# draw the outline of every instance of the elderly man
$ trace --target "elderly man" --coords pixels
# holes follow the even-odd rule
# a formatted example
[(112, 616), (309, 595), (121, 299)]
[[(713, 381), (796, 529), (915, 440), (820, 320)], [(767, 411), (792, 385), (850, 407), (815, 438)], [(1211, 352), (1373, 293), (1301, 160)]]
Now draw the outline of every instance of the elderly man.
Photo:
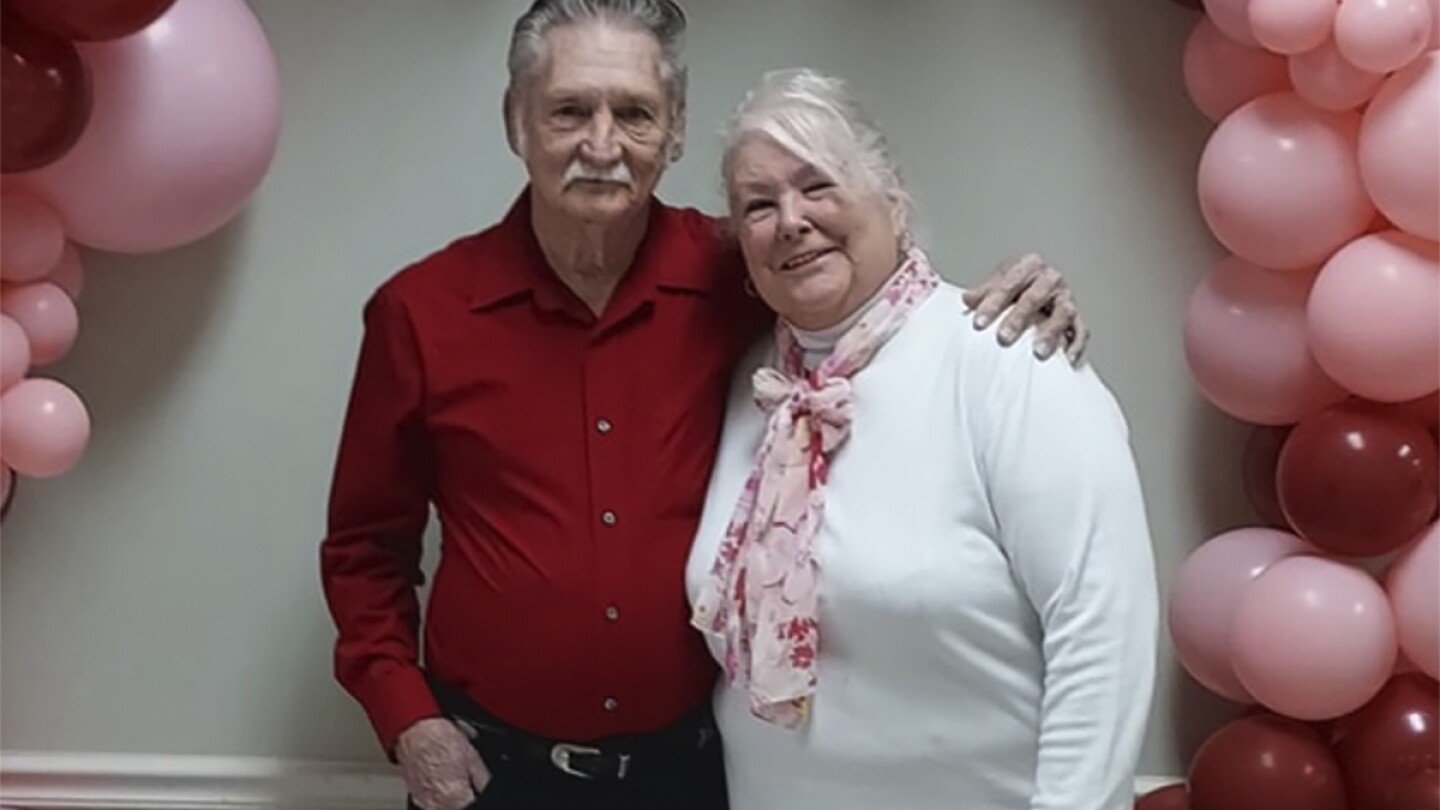
[[(365, 308), (365, 334), (337, 460), (321, 563), (325, 591), (339, 634), (334, 654), (337, 678), (367, 712), (385, 750), (399, 762), (413, 805), (422, 808), (723, 808), (723, 772), (708, 703), (716, 672), (701, 640), (689, 627), (682, 575), (713, 461), (731, 366), (773, 317), (743, 287), (744, 270), (709, 216), (660, 204), (651, 194), (683, 145), (686, 73), (679, 52), (685, 17), (671, 0), (540, 0), (515, 24), (504, 113), (511, 147), (524, 163), (530, 182), (503, 221), (407, 267), (380, 287)], [(1000, 333), (1010, 339), (1043, 309), (1039, 340), (1053, 350), (1063, 340), (1076, 357), (1085, 339), (1059, 275), (1032, 257), (1008, 264), (972, 301), (989, 320), (1018, 298)], [(443, 529), (443, 547), (425, 619), (425, 670), (419, 665), (421, 535), (433, 503)]]

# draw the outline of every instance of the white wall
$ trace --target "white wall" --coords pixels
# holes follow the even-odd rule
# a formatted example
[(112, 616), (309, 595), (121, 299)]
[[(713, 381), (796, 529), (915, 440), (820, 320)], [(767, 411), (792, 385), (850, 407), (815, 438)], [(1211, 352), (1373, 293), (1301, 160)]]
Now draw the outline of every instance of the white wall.
[[(316, 572), (330, 467), (358, 342), (360, 305), (376, 285), (403, 263), (500, 217), (523, 180), (505, 146), (499, 113), (506, 37), (523, 0), (254, 0), (282, 65), (286, 124), (275, 166), (245, 216), (209, 240), (161, 256), (88, 255), (80, 344), (54, 373), (73, 384), (91, 405), (95, 435), (83, 464), (65, 478), (22, 482), (18, 502), (4, 529), (0, 717), (4, 749), (372, 759), (378, 755), (363, 716), (329, 677), (331, 630)], [(689, 151), (661, 188), (666, 200), (717, 210), (717, 129), (725, 113), (761, 69), (806, 64), (845, 75), (887, 130), (909, 175), (935, 262), (952, 278), (974, 281), (1005, 254), (1038, 248), (1066, 272), (1096, 333), (1090, 356), (1129, 414), (1164, 582), (1202, 538), (1248, 520), (1237, 471), (1243, 428), (1216, 415), (1189, 386), (1179, 341), (1186, 294), (1216, 254), (1193, 204), (1193, 169), (1209, 126), (1185, 100), (1177, 64), (1193, 14), (1161, 0), (786, 0), (690, 0), (692, 82)], [(1180, 774), (1192, 749), (1230, 710), (1186, 681), (1167, 652), (1141, 771)]]

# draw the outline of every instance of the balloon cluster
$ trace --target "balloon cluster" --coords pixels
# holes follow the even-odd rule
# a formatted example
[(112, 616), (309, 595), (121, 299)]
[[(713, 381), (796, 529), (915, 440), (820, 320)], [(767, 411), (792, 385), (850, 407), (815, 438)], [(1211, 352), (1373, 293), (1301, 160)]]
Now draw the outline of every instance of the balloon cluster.
[(1192, 295), (1185, 320), (1184, 348), (1195, 385), (1218, 409), (1256, 426), (1244, 453), (1244, 488), (1264, 525), (1235, 529), (1205, 541), (1183, 564), (1168, 599), (1168, 624), (1179, 660), (1194, 679), (1219, 696), (1254, 707), (1252, 713), (1217, 730), (1194, 754), (1187, 782), (1142, 797), (1136, 807), (1155, 810), (1440, 810), (1440, 522), (1440, 444), (1440, 112), (1440, 0), (1203, 0), (1204, 13), (1187, 41), (1183, 61), (1185, 87), (1201, 112), (1218, 123), (1199, 161), (1198, 194), (1203, 219), (1230, 254), (1211, 269)]
[(90, 419), (81, 398), (59, 381), (29, 376), (32, 369), (60, 360), (77, 338), (82, 269), (76, 245), (135, 254), (164, 250), (202, 238), (228, 222), (253, 194), (275, 154), (280, 118), (279, 73), (263, 29), (242, 0), (5, 0), (0, 5), (0, 174), (0, 467), (0, 516), (10, 503), (16, 474), (37, 477), (57, 476), (77, 464), (89, 439)]

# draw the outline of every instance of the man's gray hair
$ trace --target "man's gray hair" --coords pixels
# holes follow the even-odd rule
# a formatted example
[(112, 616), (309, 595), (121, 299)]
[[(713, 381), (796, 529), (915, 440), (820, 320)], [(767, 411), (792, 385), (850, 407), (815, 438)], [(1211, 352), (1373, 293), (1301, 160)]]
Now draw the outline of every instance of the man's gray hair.
[(684, 108), (686, 90), (687, 70), (682, 54), (686, 17), (679, 5), (671, 0), (537, 0), (516, 22), (512, 35), (508, 58), (509, 81), (512, 91), (520, 88), (522, 80), (532, 75), (546, 56), (546, 33), (558, 26), (593, 20), (635, 25), (654, 36), (662, 52), (661, 75), (671, 104), (676, 111)]
[(763, 75), (737, 106), (724, 131), (723, 175), (728, 183), (736, 150), (748, 137), (766, 136), (797, 157), (820, 168), (842, 185), (864, 191), (877, 192), (892, 200), (900, 208), (902, 228), (908, 225), (912, 199), (903, 186), (898, 167), (880, 130), (863, 112), (841, 79), (806, 68), (771, 71)]

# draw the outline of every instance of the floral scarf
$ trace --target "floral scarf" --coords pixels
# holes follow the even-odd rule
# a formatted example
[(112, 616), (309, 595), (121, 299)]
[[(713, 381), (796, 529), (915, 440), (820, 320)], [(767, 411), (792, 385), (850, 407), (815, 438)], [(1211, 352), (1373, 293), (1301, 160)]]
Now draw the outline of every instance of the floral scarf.
[(782, 319), (776, 326), (777, 351), (784, 369), (760, 368), (753, 377), (756, 404), (769, 416), (763, 440), (706, 582), (697, 598), (691, 622), (697, 629), (724, 640), (724, 664), (728, 684), (749, 690), (753, 715), (788, 728), (796, 728), (806, 719), (817, 681), (815, 670), (819, 636), (817, 609), (818, 571), (814, 545), (823, 519), (828, 469), (835, 452), (848, 438), (852, 416), (850, 377), (862, 369), (938, 286), (939, 278), (922, 252), (911, 248), (861, 319), (841, 337), (831, 354), (807, 375), (803, 367), (803, 351), (790, 327)]

